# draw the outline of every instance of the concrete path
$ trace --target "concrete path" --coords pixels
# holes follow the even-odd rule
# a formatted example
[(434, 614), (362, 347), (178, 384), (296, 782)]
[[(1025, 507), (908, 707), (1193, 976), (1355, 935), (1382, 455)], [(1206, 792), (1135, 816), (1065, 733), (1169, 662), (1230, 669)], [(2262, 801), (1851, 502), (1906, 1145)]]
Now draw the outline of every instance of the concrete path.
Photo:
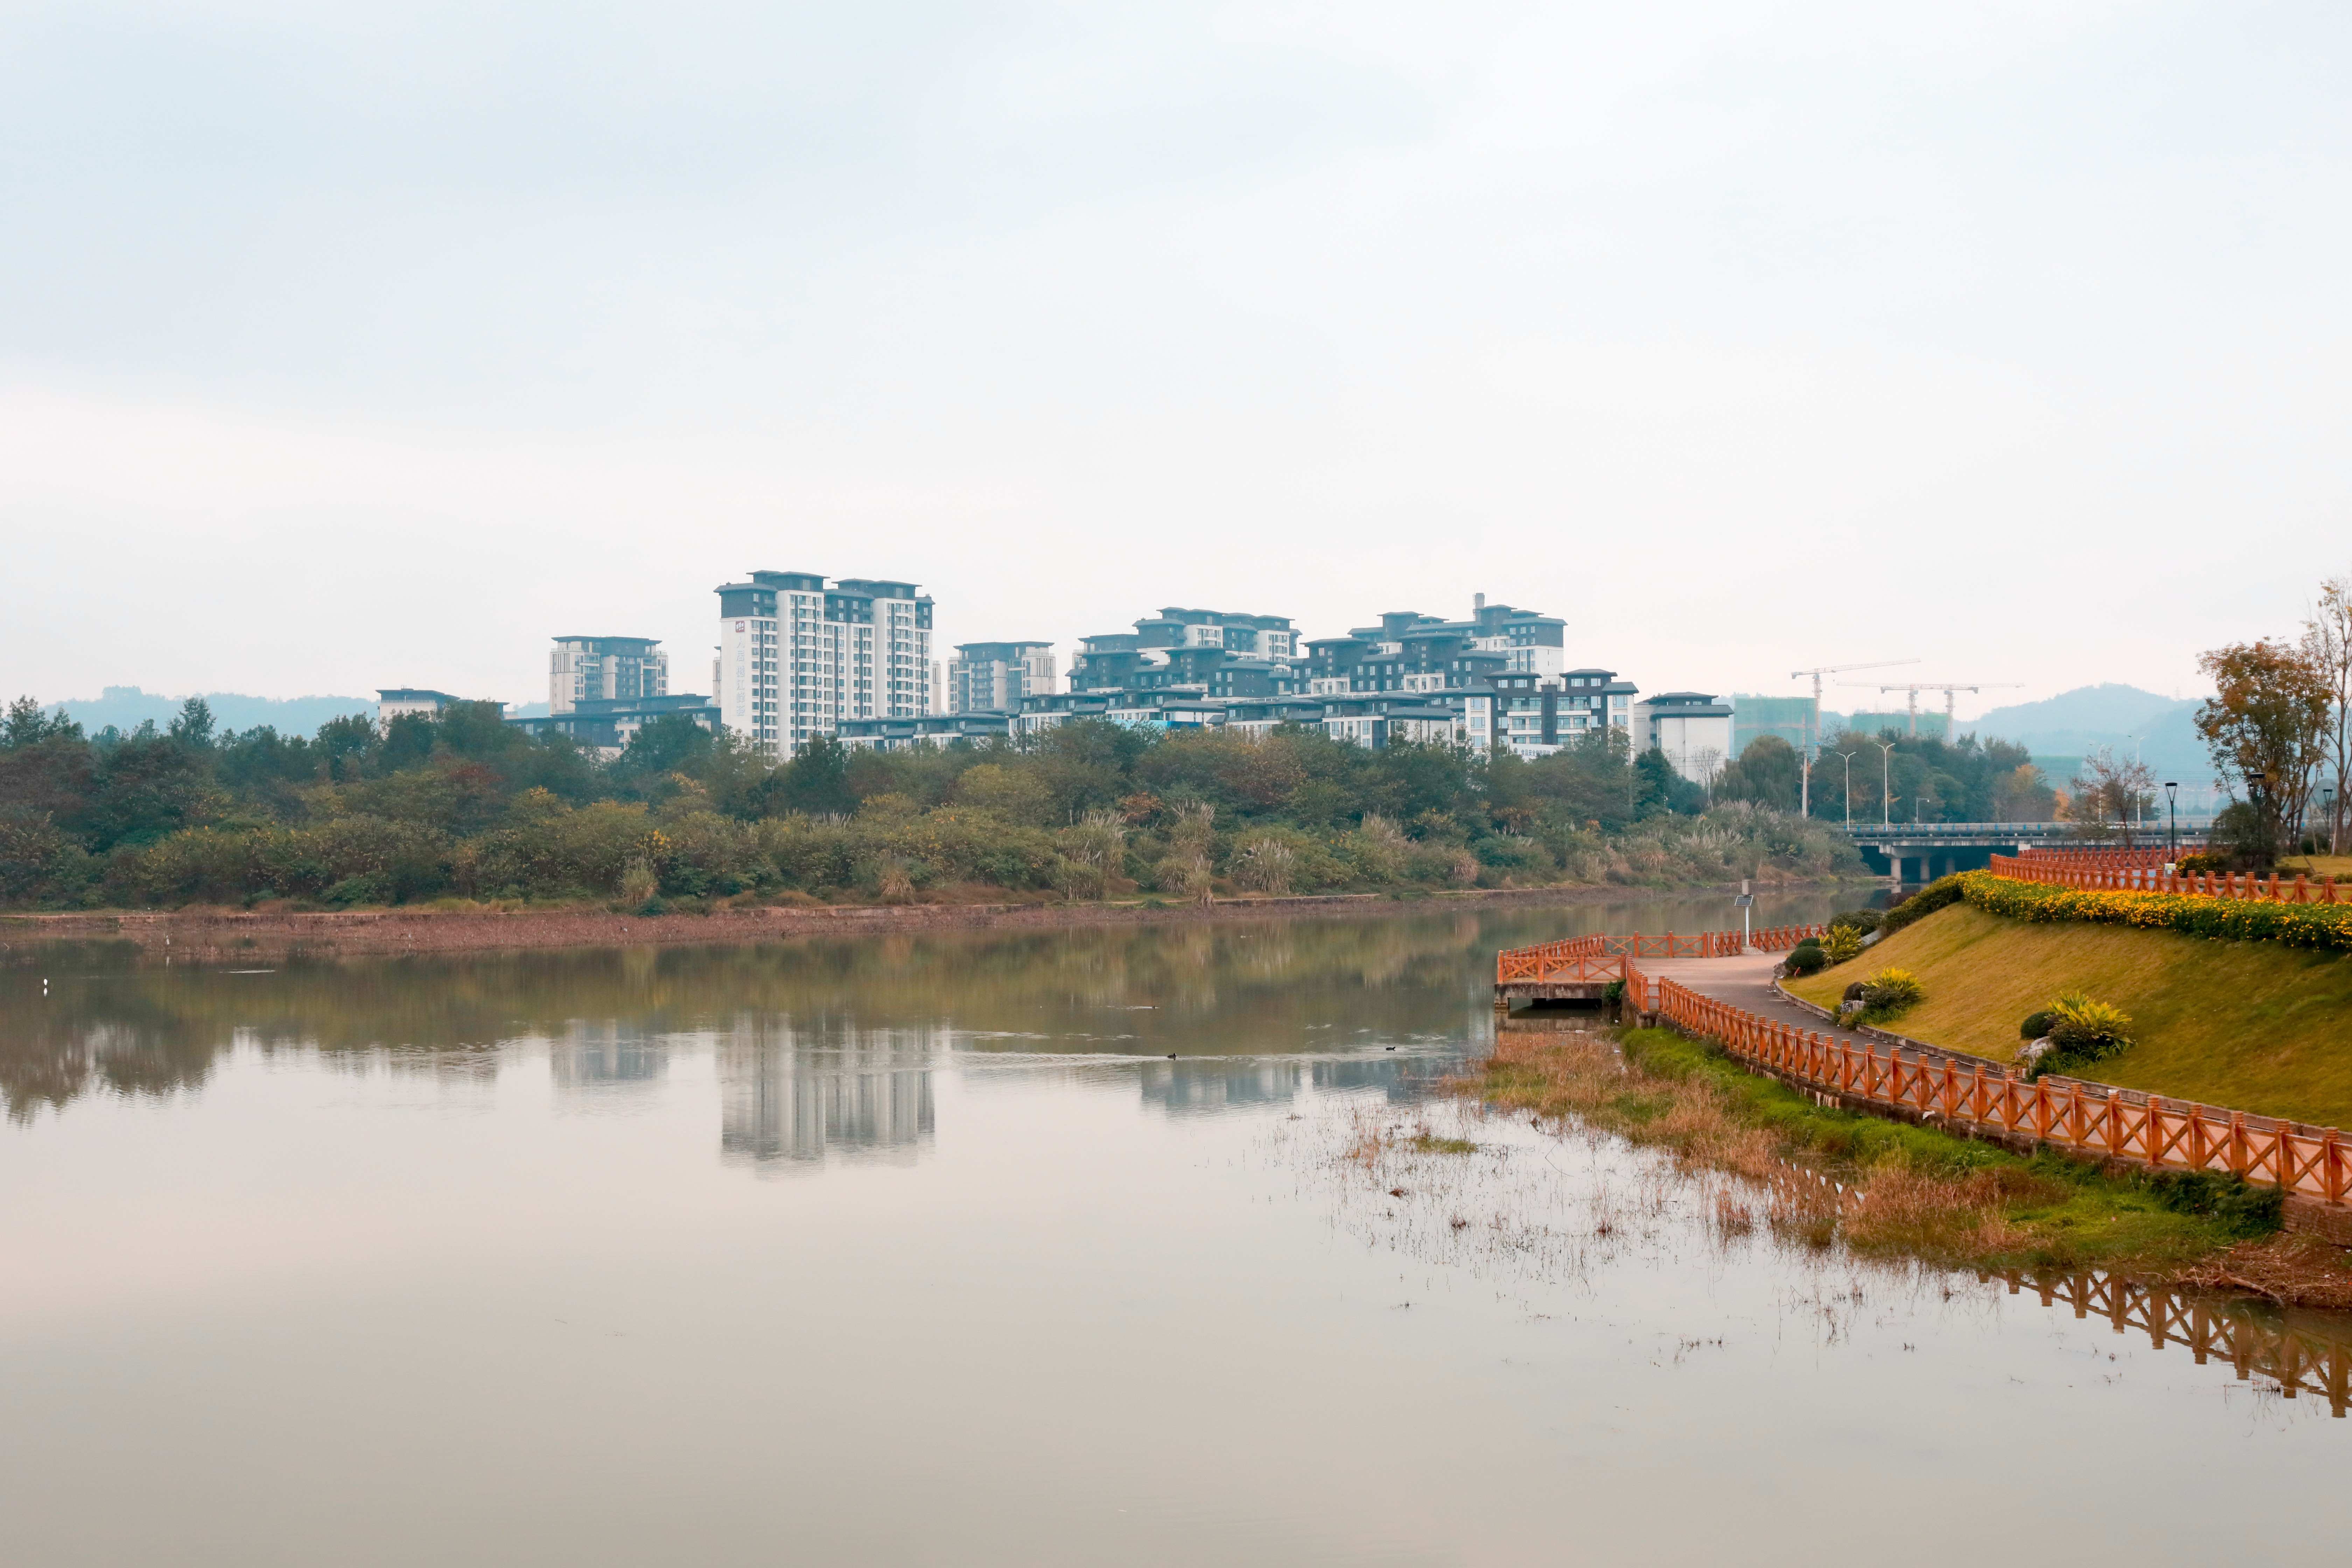
[[(1771, 974), (1782, 956), (1775, 953), (1748, 953), (1736, 958), (1652, 960), (1637, 961), (1643, 973), (1654, 979), (1671, 979), (1688, 989), (1770, 1020), (1811, 1031), (1836, 1032), (1827, 1021), (1790, 1002), (1771, 986)], [(1868, 1043), (1880, 1049), (1893, 1048), (1905, 1062), (1948, 1058), (1958, 1063), (1979, 1062), (1998, 1071), (2004, 1064), (1957, 1049), (1911, 1044), (1893, 1047), (1890, 1041), (1840, 1036), (1857, 1044)]]
[(1766, 1018), (1810, 1029), (1826, 1027), (1822, 1018), (1790, 1003), (1771, 986), (1772, 973), (1783, 955), (1768, 952), (1751, 952), (1736, 957), (1637, 960), (1637, 967), (1649, 978), (1672, 980), (1690, 990)]

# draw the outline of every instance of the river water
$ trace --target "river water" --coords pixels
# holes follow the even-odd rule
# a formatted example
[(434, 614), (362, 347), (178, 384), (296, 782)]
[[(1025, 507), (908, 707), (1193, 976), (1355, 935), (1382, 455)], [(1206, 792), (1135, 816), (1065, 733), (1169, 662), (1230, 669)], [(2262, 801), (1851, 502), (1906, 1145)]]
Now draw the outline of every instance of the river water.
[[(1710, 900), (1041, 932), (971, 932), (726, 947), (163, 969), (107, 947), (0, 952), (0, 1557), (11, 1564), (1929, 1563), (2332, 1559), (2352, 1523), (2352, 1428), (2313, 1387), (2346, 1363), (2334, 1326), (2136, 1294), (2074, 1310), (2068, 1290), (1880, 1266), (1710, 1222), (1722, 1186), (1609, 1140), (1559, 1136), (1429, 1089), (1494, 1038), (1487, 988), (1495, 948), (1601, 929), (1698, 930), (1737, 918)], [(2151, 1341), (2151, 1309), (2172, 1339), (2226, 1331), (2249, 1361)], [(1761, 900), (1761, 921), (1819, 918), (1824, 896)], [(1415, 1132), (1475, 1142), (1471, 1154), (1410, 1152)]]

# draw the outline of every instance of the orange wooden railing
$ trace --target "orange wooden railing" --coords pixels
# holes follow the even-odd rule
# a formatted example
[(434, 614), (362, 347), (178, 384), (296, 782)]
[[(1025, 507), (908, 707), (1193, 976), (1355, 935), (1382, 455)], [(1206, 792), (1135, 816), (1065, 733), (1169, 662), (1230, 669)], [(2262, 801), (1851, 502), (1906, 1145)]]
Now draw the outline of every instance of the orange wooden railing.
[(1717, 1040), (1733, 1055), (1783, 1078), (1853, 1099), (1932, 1116), (1943, 1122), (2023, 1135), (2072, 1150), (2162, 1166), (2228, 1172), (2332, 1203), (2343, 1203), (2352, 1184), (2352, 1153), (2339, 1131), (2053, 1077), (2029, 1082), (1992, 1062), (1800, 1029), (1700, 994), (1671, 981), (1644, 981), (1628, 962), (1628, 1000), (1687, 1032)]
[(1766, 928), (1751, 932), (1747, 944), (1757, 951), (1769, 952), (1781, 952), (1792, 949), (1807, 939), (1825, 935), (1828, 928), (1824, 923)]
[(2289, 880), (2273, 872), (2266, 879), (2251, 874), (2212, 873), (2165, 873), (2160, 863), (2155, 868), (2105, 868), (2053, 864), (2057, 857), (2022, 858), (1995, 854), (1990, 858), (1992, 874), (2016, 879), (2088, 890), (2147, 891), (2249, 901), (2337, 903), (2334, 877), (2324, 876), (2315, 884), (2300, 871)]
[(1589, 978), (1578, 969), (1582, 961), (1601, 956), (1606, 938), (1596, 934), (1517, 949), (1501, 951), (1497, 954), (1496, 984)]
[(2116, 848), (2050, 848), (2035, 846), (2023, 847), (2018, 858), (2084, 869), (2161, 868), (2169, 857), (2160, 843), (2153, 847)]
[(1585, 965), (1584, 961), (1607, 955), (1638, 958), (1736, 957), (1749, 950), (1763, 952), (1788, 951), (1807, 938), (1823, 934), (1827, 928), (1819, 924), (1766, 928), (1745, 935), (1738, 930), (1687, 934), (1588, 936), (1497, 952), (1496, 984), (1588, 979), (1601, 972)]
[(1679, 935), (1670, 931), (1662, 935), (1644, 935), (1641, 933), (1606, 938), (1605, 952), (1631, 956), (1661, 958), (1738, 956), (1743, 951), (1741, 932), (1737, 930)]

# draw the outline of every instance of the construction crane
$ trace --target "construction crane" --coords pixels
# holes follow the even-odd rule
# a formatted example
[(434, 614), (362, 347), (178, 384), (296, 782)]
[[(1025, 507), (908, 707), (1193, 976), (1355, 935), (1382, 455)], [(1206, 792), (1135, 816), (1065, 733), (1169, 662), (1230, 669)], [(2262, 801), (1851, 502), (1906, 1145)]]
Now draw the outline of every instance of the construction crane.
[[(1917, 696), (1921, 690), (1941, 690), (1946, 694), (1947, 714), (1946, 739), (1951, 738), (1955, 722), (1956, 693), (1963, 689), (1975, 693), (1987, 689), (2020, 688), (2023, 683), (1899, 683), (1882, 685), (1875, 688), (1881, 694), (1893, 690), (1905, 690), (1907, 695), (1909, 736), (1916, 738)], [(1839, 683), (1843, 686), (1867, 689), (1869, 683)]]
[(1822, 687), (1822, 677), (1827, 674), (1918, 663), (1919, 659), (1913, 658), (1811, 668), (1792, 672), (1790, 679), (1811, 677), (1812, 683), (1811, 708), (1806, 731), (1806, 742), (1801, 755), (1801, 817), (1809, 817), (1809, 797), (1810, 770), (1819, 744), (1820, 703)]

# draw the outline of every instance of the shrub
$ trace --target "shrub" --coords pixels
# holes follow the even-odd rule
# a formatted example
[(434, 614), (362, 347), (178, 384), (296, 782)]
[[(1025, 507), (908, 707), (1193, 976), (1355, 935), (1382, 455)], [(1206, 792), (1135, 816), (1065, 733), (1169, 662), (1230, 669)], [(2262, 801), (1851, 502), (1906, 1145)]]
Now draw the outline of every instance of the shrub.
[(2052, 1019), (2047, 1031), (2053, 1047), (2032, 1064), (2030, 1076), (2036, 1078), (2053, 1071), (2069, 1071), (2118, 1055), (2131, 1047), (2129, 1016), (2113, 1005), (2074, 992), (2060, 996), (2050, 1010)]
[(2284, 1218), (2284, 1189), (2272, 1184), (2253, 1185), (2239, 1173), (2211, 1171), (2163, 1171), (2149, 1173), (2147, 1185), (2161, 1205), (2173, 1211), (2214, 1219), (2250, 1234), (2260, 1235), (2278, 1230)]
[(1924, 996), (1924, 988), (1915, 973), (1899, 968), (1890, 967), (1879, 971), (1864, 983), (1864, 998), (1874, 1009), (1900, 1010), (1916, 1005)]
[(1410, 841), (1392, 820), (1378, 813), (1367, 813), (1344, 847), (1360, 877), (1377, 883), (1395, 881), (1402, 875), (1411, 847)]
[(379, 873), (345, 878), (327, 889), (321, 896), (325, 902), (340, 907), (392, 902), (388, 879)]
[(1862, 932), (1853, 927), (1843, 925), (1832, 925), (1822, 943), (1822, 949), (1830, 963), (1843, 963), (1858, 955), (1863, 950)]
[(1784, 962), (1790, 973), (1796, 975), (1811, 975), (1826, 967), (1828, 961), (1826, 954), (1818, 945), (1801, 945), (1790, 952)]
[(1924, 988), (1915, 974), (1903, 969), (1891, 967), (1878, 971), (1848, 991), (1850, 1000), (1857, 989), (1864, 1007), (1853, 1016), (1855, 1024), (1873, 1025), (1893, 1019), (1912, 1007), (1924, 998)]
[(633, 906), (641, 906), (654, 900), (659, 892), (659, 879), (653, 867), (644, 859), (630, 861), (625, 868), (618, 880), (618, 892), (621, 902)]
[(2180, 858), (2176, 863), (2176, 869), (2179, 874), (2216, 873), (2226, 869), (2227, 857), (2211, 854), (2193, 854)]
[(1297, 855), (1292, 847), (1271, 834), (1255, 837), (1240, 847), (1234, 858), (1233, 876), (1242, 886), (1268, 894), (1281, 894), (1288, 892)]
[(1826, 923), (1831, 930), (1848, 929), (1859, 935), (1865, 935), (1879, 929), (1885, 918), (1884, 913), (1875, 910), (1857, 909), (1833, 914)]
[(2027, 1015), (2019, 1026), (2021, 1037), (2029, 1041), (2041, 1038), (2047, 1035), (2057, 1016), (2053, 1010), (2042, 1009)]

